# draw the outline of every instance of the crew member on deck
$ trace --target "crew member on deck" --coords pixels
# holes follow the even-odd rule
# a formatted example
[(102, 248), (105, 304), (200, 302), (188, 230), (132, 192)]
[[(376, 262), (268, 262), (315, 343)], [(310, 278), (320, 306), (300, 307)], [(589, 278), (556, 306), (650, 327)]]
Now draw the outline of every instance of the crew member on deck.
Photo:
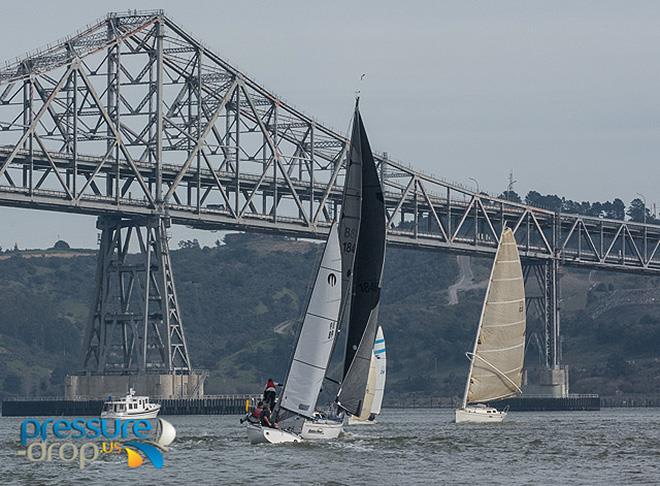
[(264, 405), (263, 401), (259, 401), (256, 407), (253, 408), (252, 411), (239, 421), (241, 424), (246, 421), (253, 424), (260, 424), (263, 412)]
[(267, 427), (273, 428), (277, 428), (277, 425), (274, 424), (271, 418), (271, 411), (268, 405), (269, 404), (265, 404), (262, 411), (261, 416), (261, 425)]
[(279, 383), (275, 383), (271, 377), (267, 381), (266, 386), (263, 393), (263, 399), (264, 403), (268, 405), (271, 410), (273, 410), (275, 405), (277, 393), (276, 388), (278, 386), (283, 386)]

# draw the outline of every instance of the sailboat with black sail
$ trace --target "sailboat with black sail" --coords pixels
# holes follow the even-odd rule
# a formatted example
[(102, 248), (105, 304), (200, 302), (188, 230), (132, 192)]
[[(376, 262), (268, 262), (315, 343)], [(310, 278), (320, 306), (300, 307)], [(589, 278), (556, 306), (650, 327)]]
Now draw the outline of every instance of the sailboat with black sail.
[(339, 226), (341, 243), (344, 292), (342, 315), (342, 332), (347, 332), (343, 372), (343, 376), (336, 399), (337, 406), (351, 416), (360, 416), (363, 410), (374, 344), (378, 327), (378, 315), (385, 253), (386, 231), (386, 218), (383, 191), (374, 159), (360, 113), (358, 100), (355, 107), (349, 159), (347, 169), (342, 210)]
[(471, 422), (478, 423), (502, 422), (508, 413), (486, 405), (487, 403), (512, 396), (521, 393), (521, 387), (526, 324), (524, 283), (521, 264), (517, 246), (512, 230), (506, 227), (501, 237), (492, 269), (472, 352), (467, 354), (470, 359), (470, 367), (462, 407), (455, 412), (455, 423)]

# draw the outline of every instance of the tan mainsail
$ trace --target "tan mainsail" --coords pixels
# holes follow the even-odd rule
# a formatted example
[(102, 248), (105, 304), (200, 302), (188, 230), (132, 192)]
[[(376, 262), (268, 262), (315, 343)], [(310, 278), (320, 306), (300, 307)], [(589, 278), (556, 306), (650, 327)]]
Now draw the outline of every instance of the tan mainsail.
[(524, 282), (519, 254), (513, 232), (507, 228), (503, 232), (494, 262), (473, 352), (470, 356), (471, 360), (470, 371), (463, 405), (499, 399), (514, 395), (520, 392), (524, 354), (526, 320)]

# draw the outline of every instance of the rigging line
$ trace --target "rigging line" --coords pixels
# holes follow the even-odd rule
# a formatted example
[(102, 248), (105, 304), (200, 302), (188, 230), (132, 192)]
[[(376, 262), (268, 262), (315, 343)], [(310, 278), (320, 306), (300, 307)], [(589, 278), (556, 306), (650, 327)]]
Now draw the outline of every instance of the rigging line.
[(489, 366), (498, 374), (507, 381), (513, 385), (518, 392), (522, 394), (522, 391), (519, 386), (515, 383), (507, 376), (491, 363), (487, 360), (480, 356), (470, 352), (466, 352), (466, 356), (468, 356), (468, 358), (473, 357), (481, 360)]

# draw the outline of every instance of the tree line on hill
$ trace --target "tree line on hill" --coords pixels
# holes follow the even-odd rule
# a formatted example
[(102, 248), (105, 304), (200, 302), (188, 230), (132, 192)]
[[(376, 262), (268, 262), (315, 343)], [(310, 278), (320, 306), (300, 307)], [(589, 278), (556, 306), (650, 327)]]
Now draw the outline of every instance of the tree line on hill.
[(528, 192), (524, 199), (514, 191), (505, 191), (497, 197), (504, 199), (550, 210), (557, 212), (576, 214), (587, 216), (620, 220), (628, 220), (636, 222), (644, 222), (654, 224), (660, 224), (660, 220), (656, 216), (641, 198), (633, 198), (627, 207), (620, 198), (615, 198), (611, 201), (598, 202), (576, 201), (553, 194), (544, 195), (533, 190)]

